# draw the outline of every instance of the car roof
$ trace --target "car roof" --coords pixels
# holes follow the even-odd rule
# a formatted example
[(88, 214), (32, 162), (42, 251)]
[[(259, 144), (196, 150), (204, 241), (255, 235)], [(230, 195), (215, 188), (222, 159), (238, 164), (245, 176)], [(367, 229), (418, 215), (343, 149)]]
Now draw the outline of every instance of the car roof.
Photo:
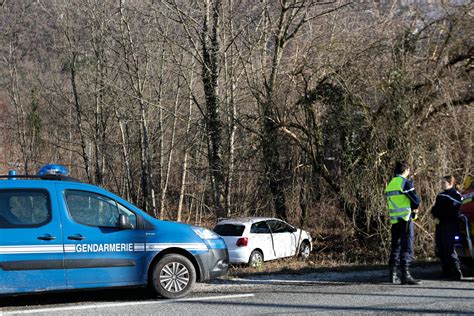
[(276, 218), (266, 217), (241, 217), (239, 218), (228, 218), (220, 220), (217, 224), (217, 225), (228, 224), (251, 224), (262, 221), (271, 220), (280, 220)]

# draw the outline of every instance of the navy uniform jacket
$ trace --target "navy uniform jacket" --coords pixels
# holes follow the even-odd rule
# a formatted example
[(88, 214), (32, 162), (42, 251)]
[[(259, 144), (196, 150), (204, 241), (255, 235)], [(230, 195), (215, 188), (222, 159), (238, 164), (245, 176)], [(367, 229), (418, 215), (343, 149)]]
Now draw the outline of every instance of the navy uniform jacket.
[(460, 215), (459, 211), (461, 204), (462, 198), (459, 192), (452, 188), (442, 192), (437, 196), (436, 201), (431, 211), (433, 216), (441, 221), (456, 221)]
[(407, 179), (406, 181), (403, 189), (405, 194), (410, 200), (410, 205), (412, 210), (418, 209), (419, 205), (420, 205), (421, 201), (414, 188), (413, 183), (409, 180)]

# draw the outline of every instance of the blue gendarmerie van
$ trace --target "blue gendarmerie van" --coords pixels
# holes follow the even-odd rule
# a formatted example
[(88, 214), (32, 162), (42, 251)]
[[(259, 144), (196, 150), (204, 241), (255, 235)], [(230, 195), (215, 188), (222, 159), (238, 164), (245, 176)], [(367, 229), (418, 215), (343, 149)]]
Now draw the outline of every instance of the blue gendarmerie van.
[(20, 176), (12, 171), (0, 181), (0, 295), (59, 290), (148, 285), (164, 298), (180, 298), (189, 293), (195, 281), (202, 281), (224, 275), (228, 268), (228, 253), (225, 243), (218, 235), (207, 229), (180, 223), (158, 220), (117, 196), (99, 187), (79, 182), (67, 176), (67, 169), (59, 165), (47, 165), (41, 169), (37, 176)]

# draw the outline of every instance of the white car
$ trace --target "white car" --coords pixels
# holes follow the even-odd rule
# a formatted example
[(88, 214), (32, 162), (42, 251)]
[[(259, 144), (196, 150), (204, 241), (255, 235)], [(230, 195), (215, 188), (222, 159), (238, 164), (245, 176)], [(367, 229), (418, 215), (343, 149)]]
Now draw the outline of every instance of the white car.
[(304, 230), (298, 229), (283, 221), (275, 218), (251, 217), (249, 218), (244, 218), (226, 219), (219, 221), (213, 230), (223, 238), (228, 248), (229, 257), (230, 263), (247, 263), (251, 266), (259, 266), (264, 261), (298, 255), (303, 258), (307, 258), (312, 250), (312, 242), (310, 234)]

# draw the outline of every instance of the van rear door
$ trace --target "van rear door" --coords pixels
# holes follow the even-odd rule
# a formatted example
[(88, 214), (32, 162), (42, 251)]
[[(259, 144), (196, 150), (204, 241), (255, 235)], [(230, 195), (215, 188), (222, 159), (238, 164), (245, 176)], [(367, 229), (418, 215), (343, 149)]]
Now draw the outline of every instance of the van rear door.
[(54, 191), (54, 185), (43, 182), (41, 186), (36, 188), (30, 181), (27, 189), (16, 183), (4, 189), (0, 187), (0, 293), (17, 293), (36, 290), (58, 289), (65, 286), (65, 274), (63, 266), (64, 254), (57, 203)]

